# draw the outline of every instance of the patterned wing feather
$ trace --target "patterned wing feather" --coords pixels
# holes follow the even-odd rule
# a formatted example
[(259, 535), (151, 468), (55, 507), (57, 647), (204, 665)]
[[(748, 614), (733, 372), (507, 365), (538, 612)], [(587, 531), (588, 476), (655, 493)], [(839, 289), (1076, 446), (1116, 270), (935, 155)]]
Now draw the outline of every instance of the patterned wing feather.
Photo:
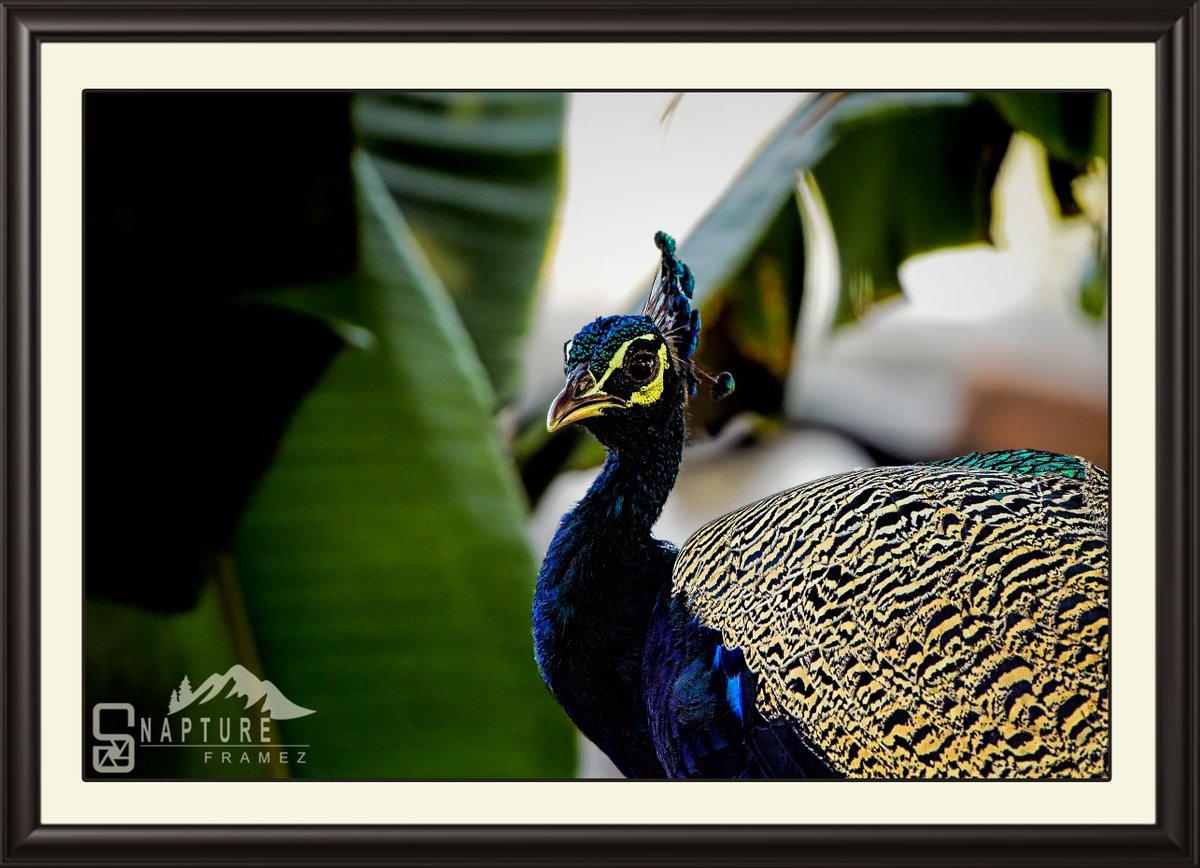
[(976, 461), (871, 469), (825, 478), (742, 508), (700, 529), (684, 546), (674, 568), (674, 588), (702, 624), (719, 631), (726, 646), (741, 649), (756, 679), (755, 704), (767, 720), (788, 719), (846, 776), (868, 778), (1004, 777), (1095, 778), (1108, 773), (1108, 474), (1076, 458), (1069, 465), (1030, 473), (975, 456)]

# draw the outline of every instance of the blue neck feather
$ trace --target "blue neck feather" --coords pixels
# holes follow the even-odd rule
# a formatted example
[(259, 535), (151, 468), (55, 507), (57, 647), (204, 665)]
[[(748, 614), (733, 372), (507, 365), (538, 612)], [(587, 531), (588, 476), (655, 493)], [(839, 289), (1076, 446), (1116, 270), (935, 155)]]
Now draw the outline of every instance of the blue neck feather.
[(592, 428), (611, 448), (603, 470), (574, 510), (564, 515), (543, 563), (535, 591), (533, 621), (536, 659), (546, 682), (580, 730), (608, 754), (627, 776), (663, 776), (662, 767), (655, 754), (638, 685), (647, 624), (656, 599), (669, 588), (676, 551), (670, 544), (654, 539), (650, 533), (674, 484), (681, 459), (684, 434), (683, 402), (650, 430), (641, 430), (636, 442), (618, 442), (617, 431)]
[(681, 459), (683, 437), (681, 412), (677, 437), (668, 437), (664, 440), (655, 438), (638, 450), (610, 451), (601, 473), (570, 515), (577, 515), (587, 520), (586, 531), (612, 534), (628, 540), (649, 536), (675, 483)]

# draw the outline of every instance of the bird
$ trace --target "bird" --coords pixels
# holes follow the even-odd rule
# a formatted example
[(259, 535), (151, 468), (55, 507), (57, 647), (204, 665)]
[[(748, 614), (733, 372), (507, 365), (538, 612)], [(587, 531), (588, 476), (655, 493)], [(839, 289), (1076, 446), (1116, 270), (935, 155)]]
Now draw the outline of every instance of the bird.
[(599, 317), (563, 345), (565, 385), (547, 410), (548, 430), (579, 424), (608, 449), (604, 466), (581, 500), (562, 517), (539, 570), (531, 606), (534, 658), (548, 689), (579, 729), (629, 778), (952, 779), (1105, 779), (1109, 774), (1109, 474), (1083, 458), (1025, 449), (970, 454), (925, 463), (852, 470), (799, 485), (706, 523), (679, 548), (651, 532), (675, 483), (685, 443), (687, 410), (704, 382), (709, 398), (720, 399), (735, 387), (731, 374), (708, 375), (694, 361), (701, 325), (692, 274), (669, 235), (658, 231), (659, 271), (640, 314)]

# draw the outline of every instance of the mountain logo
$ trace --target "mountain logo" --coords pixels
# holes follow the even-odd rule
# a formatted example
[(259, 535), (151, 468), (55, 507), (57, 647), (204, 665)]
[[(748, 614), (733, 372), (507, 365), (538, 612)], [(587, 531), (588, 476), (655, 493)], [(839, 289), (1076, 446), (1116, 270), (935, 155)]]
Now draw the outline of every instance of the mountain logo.
[(186, 676), (172, 693), (168, 703), (168, 714), (172, 715), (194, 705), (201, 705), (216, 699), (239, 697), (245, 700), (244, 709), (248, 710), (255, 706), (274, 720), (287, 720), (306, 716), (316, 712), (291, 702), (270, 680), (261, 680), (247, 669), (239, 664), (235, 664), (222, 674), (214, 673), (193, 690)]

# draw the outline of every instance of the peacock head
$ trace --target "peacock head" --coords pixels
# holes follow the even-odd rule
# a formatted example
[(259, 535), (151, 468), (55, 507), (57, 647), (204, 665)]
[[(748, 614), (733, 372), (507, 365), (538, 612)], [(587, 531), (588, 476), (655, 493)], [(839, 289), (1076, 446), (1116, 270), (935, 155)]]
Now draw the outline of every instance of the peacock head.
[(659, 231), (654, 240), (662, 255), (658, 279), (639, 315), (601, 317), (590, 323), (564, 345), (565, 386), (550, 405), (546, 425), (550, 432), (578, 421), (606, 445), (614, 449), (662, 430), (671, 417), (682, 414), (686, 402), (697, 394), (700, 376), (712, 381), (712, 396), (718, 400), (733, 390), (733, 378), (726, 372), (714, 378), (698, 370), (693, 360), (700, 333), (700, 313), (692, 305), (694, 281), (689, 267), (675, 258), (675, 240)]

